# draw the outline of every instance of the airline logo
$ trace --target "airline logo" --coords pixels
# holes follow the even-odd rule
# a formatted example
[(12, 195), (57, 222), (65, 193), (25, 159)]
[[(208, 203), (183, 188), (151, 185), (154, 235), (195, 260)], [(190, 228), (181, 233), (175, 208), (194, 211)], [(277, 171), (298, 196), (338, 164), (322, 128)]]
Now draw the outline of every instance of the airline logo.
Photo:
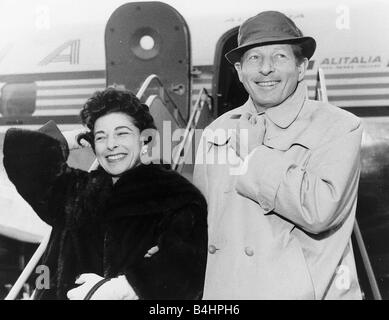
[(66, 42), (60, 46), (43, 59), (38, 63), (39, 66), (43, 66), (47, 65), (51, 63), (66, 62), (70, 64), (79, 64), (80, 44), (80, 39), (72, 40)]
[(320, 67), (327, 70), (334, 69), (352, 69), (375, 68), (379, 68), (384, 66), (383, 61), (383, 57), (380, 55), (364, 55), (360, 56), (348, 56), (330, 57), (326, 57), (322, 59), (320, 63)]
[(317, 71), (319, 67), (323, 69), (325, 77), (328, 99), (333, 104), (340, 107), (385, 107), (389, 106), (389, 67), (388, 60), (383, 54), (364, 54), (358, 55), (345, 54), (341, 55), (325, 56), (311, 60), (305, 77), (308, 87), (310, 99), (314, 99), (317, 80)]

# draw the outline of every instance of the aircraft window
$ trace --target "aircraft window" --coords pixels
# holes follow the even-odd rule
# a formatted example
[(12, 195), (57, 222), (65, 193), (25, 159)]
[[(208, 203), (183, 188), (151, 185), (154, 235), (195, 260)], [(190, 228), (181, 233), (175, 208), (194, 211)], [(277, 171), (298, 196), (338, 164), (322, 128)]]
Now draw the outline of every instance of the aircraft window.
[(1, 90), (0, 110), (1, 116), (13, 116), (28, 115), (32, 115), (35, 110), (36, 104), (36, 83), (13, 83), (4, 85)]
[(160, 34), (155, 29), (148, 27), (142, 27), (135, 31), (131, 39), (130, 43), (130, 47), (135, 56), (143, 60), (148, 60), (156, 57), (160, 52), (161, 42), (162, 42)]
[(154, 39), (150, 36), (148, 35), (144, 35), (140, 40), (140, 46), (145, 50), (150, 50), (154, 47), (155, 43)]

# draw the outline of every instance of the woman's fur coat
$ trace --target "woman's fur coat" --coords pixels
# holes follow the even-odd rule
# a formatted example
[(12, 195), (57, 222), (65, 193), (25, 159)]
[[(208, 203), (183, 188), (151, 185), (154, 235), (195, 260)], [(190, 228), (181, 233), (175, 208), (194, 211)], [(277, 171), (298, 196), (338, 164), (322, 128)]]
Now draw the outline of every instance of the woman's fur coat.
[[(99, 169), (90, 173), (68, 167), (66, 161), (69, 153), (66, 142), (54, 123), (49, 123), (38, 131), (15, 129), (8, 130), (4, 142), (4, 164), (9, 178), (15, 185), (18, 191), (42, 219), (53, 227), (50, 242), (41, 263), (48, 266), (50, 271), (50, 289), (38, 290), (37, 298), (48, 299), (66, 299), (66, 292), (75, 287), (74, 281), (80, 273), (96, 273), (105, 277), (114, 277), (124, 274), (140, 299), (199, 299), (202, 295), (207, 253), (207, 211), (205, 199), (193, 185), (177, 173), (158, 164), (141, 165), (128, 171), (113, 185), (111, 177), (103, 170)], [(147, 251), (156, 244), (160, 250), (148, 259), (144, 257)]]

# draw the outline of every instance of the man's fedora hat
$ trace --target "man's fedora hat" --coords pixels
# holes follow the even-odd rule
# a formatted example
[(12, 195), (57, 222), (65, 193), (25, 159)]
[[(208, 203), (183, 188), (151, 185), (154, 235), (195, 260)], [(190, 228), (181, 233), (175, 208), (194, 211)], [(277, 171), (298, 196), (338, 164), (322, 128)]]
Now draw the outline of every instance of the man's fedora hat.
[(311, 37), (304, 37), (302, 33), (292, 20), (280, 12), (274, 11), (264, 11), (255, 16), (248, 19), (239, 27), (238, 42), (238, 47), (228, 52), (225, 56), (229, 62), (233, 64), (238, 61), (239, 61), (244, 52), (254, 47), (275, 44), (298, 44), (302, 49), (302, 53), (306, 58), (310, 59), (314, 53), (316, 46), (316, 41)]

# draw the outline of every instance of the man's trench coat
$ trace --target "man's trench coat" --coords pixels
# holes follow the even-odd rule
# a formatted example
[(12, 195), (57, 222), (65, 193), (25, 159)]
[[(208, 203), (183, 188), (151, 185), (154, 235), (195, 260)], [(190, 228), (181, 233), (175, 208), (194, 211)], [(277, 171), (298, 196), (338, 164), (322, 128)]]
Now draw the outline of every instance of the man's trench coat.
[(307, 100), (304, 84), (300, 83), (295, 93), (280, 105), (266, 110), (266, 133), (263, 145), (258, 146), (241, 162), (230, 145), (229, 136), (236, 127), (237, 119), (244, 112), (257, 113), (250, 98), (243, 106), (224, 114), (213, 122), (204, 132), (198, 148), (194, 176), (194, 182), (205, 195), (208, 203), (208, 258), (203, 299), (361, 299), (351, 240), (357, 201), (357, 193), (360, 171), (360, 150), (362, 131), (360, 119), (350, 113), (324, 102)]

